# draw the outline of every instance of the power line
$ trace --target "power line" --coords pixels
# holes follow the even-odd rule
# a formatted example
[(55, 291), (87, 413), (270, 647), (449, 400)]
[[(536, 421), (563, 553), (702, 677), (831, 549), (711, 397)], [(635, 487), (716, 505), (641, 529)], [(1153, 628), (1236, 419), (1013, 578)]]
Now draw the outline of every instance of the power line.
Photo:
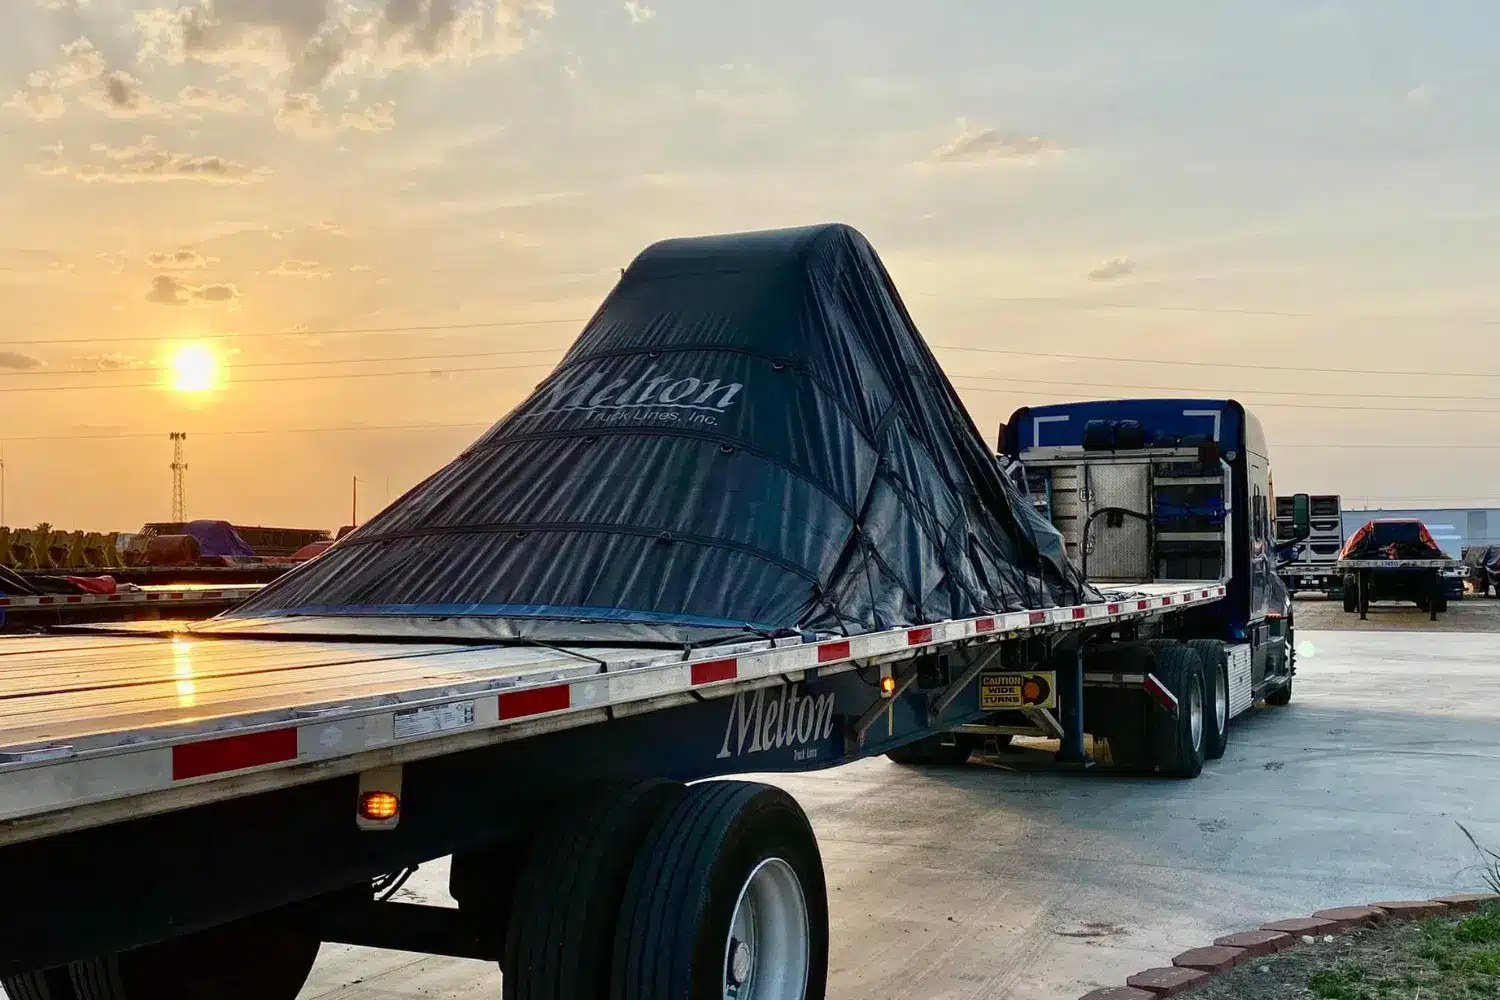
[[(1346, 404), (1285, 403), (1257, 401), (1256, 406), (1266, 408), (1355, 411), (1365, 412), (1471, 414), (1493, 414), (1500, 415), (1500, 408), (1452, 408), (1365, 406)], [(1003, 393), (1012, 393), (1016, 390), (956, 384), (956, 388), (976, 392)]]
[[(214, 431), (194, 431), (194, 437), (251, 436), (368, 432), (446, 430), (486, 428), (493, 426), (492, 422), (479, 422), (373, 425), (353, 425), (322, 427), (234, 429)], [(162, 432), (124, 432), (120, 433), (94, 433), (10, 436), (2, 438), (6, 443), (88, 440), (117, 440), (159, 438)]]
[(495, 321), (464, 323), (352, 328), (301, 329), (192, 335), (153, 335), (104, 338), (72, 338), (66, 339), (38, 338), (0, 341), (0, 347), (18, 346), (95, 344), (219, 340), (242, 338), (317, 336), (329, 336), (355, 334), (385, 334), (471, 330), (569, 324), (587, 322), (588, 317)]
[(1484, 401), (1500, 403), (1500, 396), (1470, 396), (1446, 393), (1436, 394), (1402, 394), (1359, 392), (1308, 392), (1293, 390), (1277, 390), (1205, 388), (1121, 383), (1081, 382), (1046, 379), (1032, 379), (998, 376), (960, 374), (952, 377), (990, 381), (999, 381), (1041, 385), (1126, 389), (1194, 393), (1200, 393), (1212, 398), (1218, 398), (1227, 395), (1279, 395), (1323, 397), (1331, 398), (1441, 400)]
[(1235, 362), (1217, 362), (1151, 358), (1135, 358), (1054, 352), (1040, 352), (943, 344), (929, 345), (935, 350), (947, 350), (1066, 360), (1197, 367), (1226, 368), (1283, 372), (1329, 374), (1351, 374), (1411, 377), (1453, 377), (1500, 378), (1500, 373), (1484, 372), (1398, 371), (1393, 370), (1269, 365)]
[[(347, 372), (312, 375), (278, 376), (227, 381), (223, 385), (224, 389), (236, 385), (369, 378), (420, 375), (442, 375), (479, 372), (512, 371), (555, 367), (552, 363), (524, 365), (476, 366), (445, 369), (421, 369), (398, 371), (364, 372)], [(67, 385), (20, 386), (0, 388), (0, 393), (46, 392), (121, 389), (135, 389), (165, 387), (161, 382), (145, 382)]]
[[(227, 366), (234, 371), (255, 368), (293, 367), (315, 365), (385, 363), (408, 361), (442, 360), (521, 355), (540, 353), (560, 353), (566, 349), (549, 347), (530, 349), (391, 356), (358, 358), (312, 359), (292, 361), (254, 362), (234, 363)], [(118, 368), (114, 369), (96, 369), (45, 371), (7, 371), (0, 374), (18, 377), (111, 375), (123, 372), (153, 370), (148, 368)]]

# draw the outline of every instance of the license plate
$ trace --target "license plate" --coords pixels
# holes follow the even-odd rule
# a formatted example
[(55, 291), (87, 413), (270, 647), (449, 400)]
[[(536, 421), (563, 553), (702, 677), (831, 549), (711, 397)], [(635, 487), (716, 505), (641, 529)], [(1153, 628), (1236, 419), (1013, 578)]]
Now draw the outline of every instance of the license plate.
[(1056, 707), (1055, 671), (1030, 671), (1014, 673), (984, 674), (980, 678), (980, 708), (989, 711), (1012, 709), (1048, 709)]

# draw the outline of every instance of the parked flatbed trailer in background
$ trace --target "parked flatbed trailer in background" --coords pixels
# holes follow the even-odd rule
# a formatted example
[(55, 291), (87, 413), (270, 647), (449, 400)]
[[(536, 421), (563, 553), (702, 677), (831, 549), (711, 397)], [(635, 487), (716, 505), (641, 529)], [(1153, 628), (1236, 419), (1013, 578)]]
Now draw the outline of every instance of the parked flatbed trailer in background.
[[(1087, 734), (1118, 763), (1186, 779), (1223, 751), (1229, 718), (1259, 701), (1286, 704), (1294, 670), (1290, 606), (1274, 588), (1260, 444), (1239, 404), (1136, 401), (1029, 410), (1011, 424), (1028, 435), (1076, 421), (1081, 441), (1005, 450), (1021, 483), (1046, 482), (1047, 508), (1013, 489), (910, 322), (873, 249), (850, 228), (834, 226), (660, 243), (638, 256), (562, 363), (531, 397), (449, 465), (317, 559), (272, 583), (231, 613), (165, 633), (104, 626), (0, 639), (0, 870), (17, 905), (0, 918), (0, 979), (13, 1000), (293, 1000), (325, 940), (500, 962), (506, 998), (812, 1000), (825, 995), (829, 909), (818, 844), (798, 804), (781, 789), (723, 776), (821, 769), (882, 753), (909, 765), (963, 761), (982, 742), (1022, 732), (1057, 737), (1060, 761), (1087, 766)], [(451, 909), (392, 901), (413, 866), (451, 854)], [(1184, 417), (1203, 426), (1202, 440), (1133, 445), (1134, 426), (1153, 419), (1167, 438)], [(1103, 502), (1091, 483), (1148, 491)], [(1123, 527), (1148, 523), (1144, 547)]]
[(42, 627), (97, 622), (118, 622), (167, 618), (175, 620), (208, 618), (231, 608), (259, 591), (260, 585), (179, 584), (122, 589), (112, 594), (75, 593), (70, 594), (0, 595), (0, 633), (31, 631)]
[(1422, 522), (1413, 520), (1383, 519), (1367, 523), (1348, 540), (1336, 565), (1344, 578), (1343, 609), (1349, 613), (1358, 612), (1361, 620), (1367, 620), (1369, 604), (1383, 600), (1411, 601), (1436, 621), (1439, 613), (1448, 610), (1450, 574), (1461, 567), (1462, 563), (1445, 555)]

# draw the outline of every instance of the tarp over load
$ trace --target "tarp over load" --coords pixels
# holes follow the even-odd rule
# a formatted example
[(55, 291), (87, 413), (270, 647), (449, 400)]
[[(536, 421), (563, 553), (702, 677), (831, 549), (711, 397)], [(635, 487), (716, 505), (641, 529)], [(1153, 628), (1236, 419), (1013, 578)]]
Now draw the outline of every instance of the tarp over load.
[(1411, 520), (1383, 519), (1369, 522), (1358, 530), (1347, 541), (1339, 556), (1341, 560), (1419, 559), (1425, 560), (1450, 558), (1437, 544), (1422, 521)]
[(405, 616), (485, 618), (487, 634), (559, 641), (700, 642), (753, 631), (851, 633), (999, 611), (1098, 600), (1066, 559), (1061, 537), (1010, 485), (909, 316), (871, 245), (849, 226), (828, 226), (660, 242), (638, 255), (560, 364), (533, 394), (460, 456), (318, 558), (275, 582), (235, 613), (245, 618), (280, 614)]

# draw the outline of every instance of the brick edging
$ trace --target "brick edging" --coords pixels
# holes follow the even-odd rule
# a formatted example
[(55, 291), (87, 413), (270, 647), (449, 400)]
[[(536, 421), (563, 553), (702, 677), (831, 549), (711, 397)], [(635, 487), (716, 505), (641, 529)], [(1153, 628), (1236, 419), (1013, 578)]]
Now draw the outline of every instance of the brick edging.
[(1174, 957), (1171, 965), (1148, 969), (1127, 978), (1125, 986), (1099, 988), (1086, 994), (1079, 1000), (1146, 1000), (1174, 996), (1203, 984), (1213, 976), (1245, 962), (1296, 947), (1304, 936), (1316, 937), (1346, 932), (1357, 927), (1378, 927), (1390, 922), (1477, 911), (1483, 903), (1500, 900), (1500, 894), (1456, 894), (1428, 900), (1377, 902), (1362, 906), (1347, 906), (1315, 911), (1313, 915), (1263, 923), (1258, 929), (1222, 936), (1208, 946), (1191, 949)]

